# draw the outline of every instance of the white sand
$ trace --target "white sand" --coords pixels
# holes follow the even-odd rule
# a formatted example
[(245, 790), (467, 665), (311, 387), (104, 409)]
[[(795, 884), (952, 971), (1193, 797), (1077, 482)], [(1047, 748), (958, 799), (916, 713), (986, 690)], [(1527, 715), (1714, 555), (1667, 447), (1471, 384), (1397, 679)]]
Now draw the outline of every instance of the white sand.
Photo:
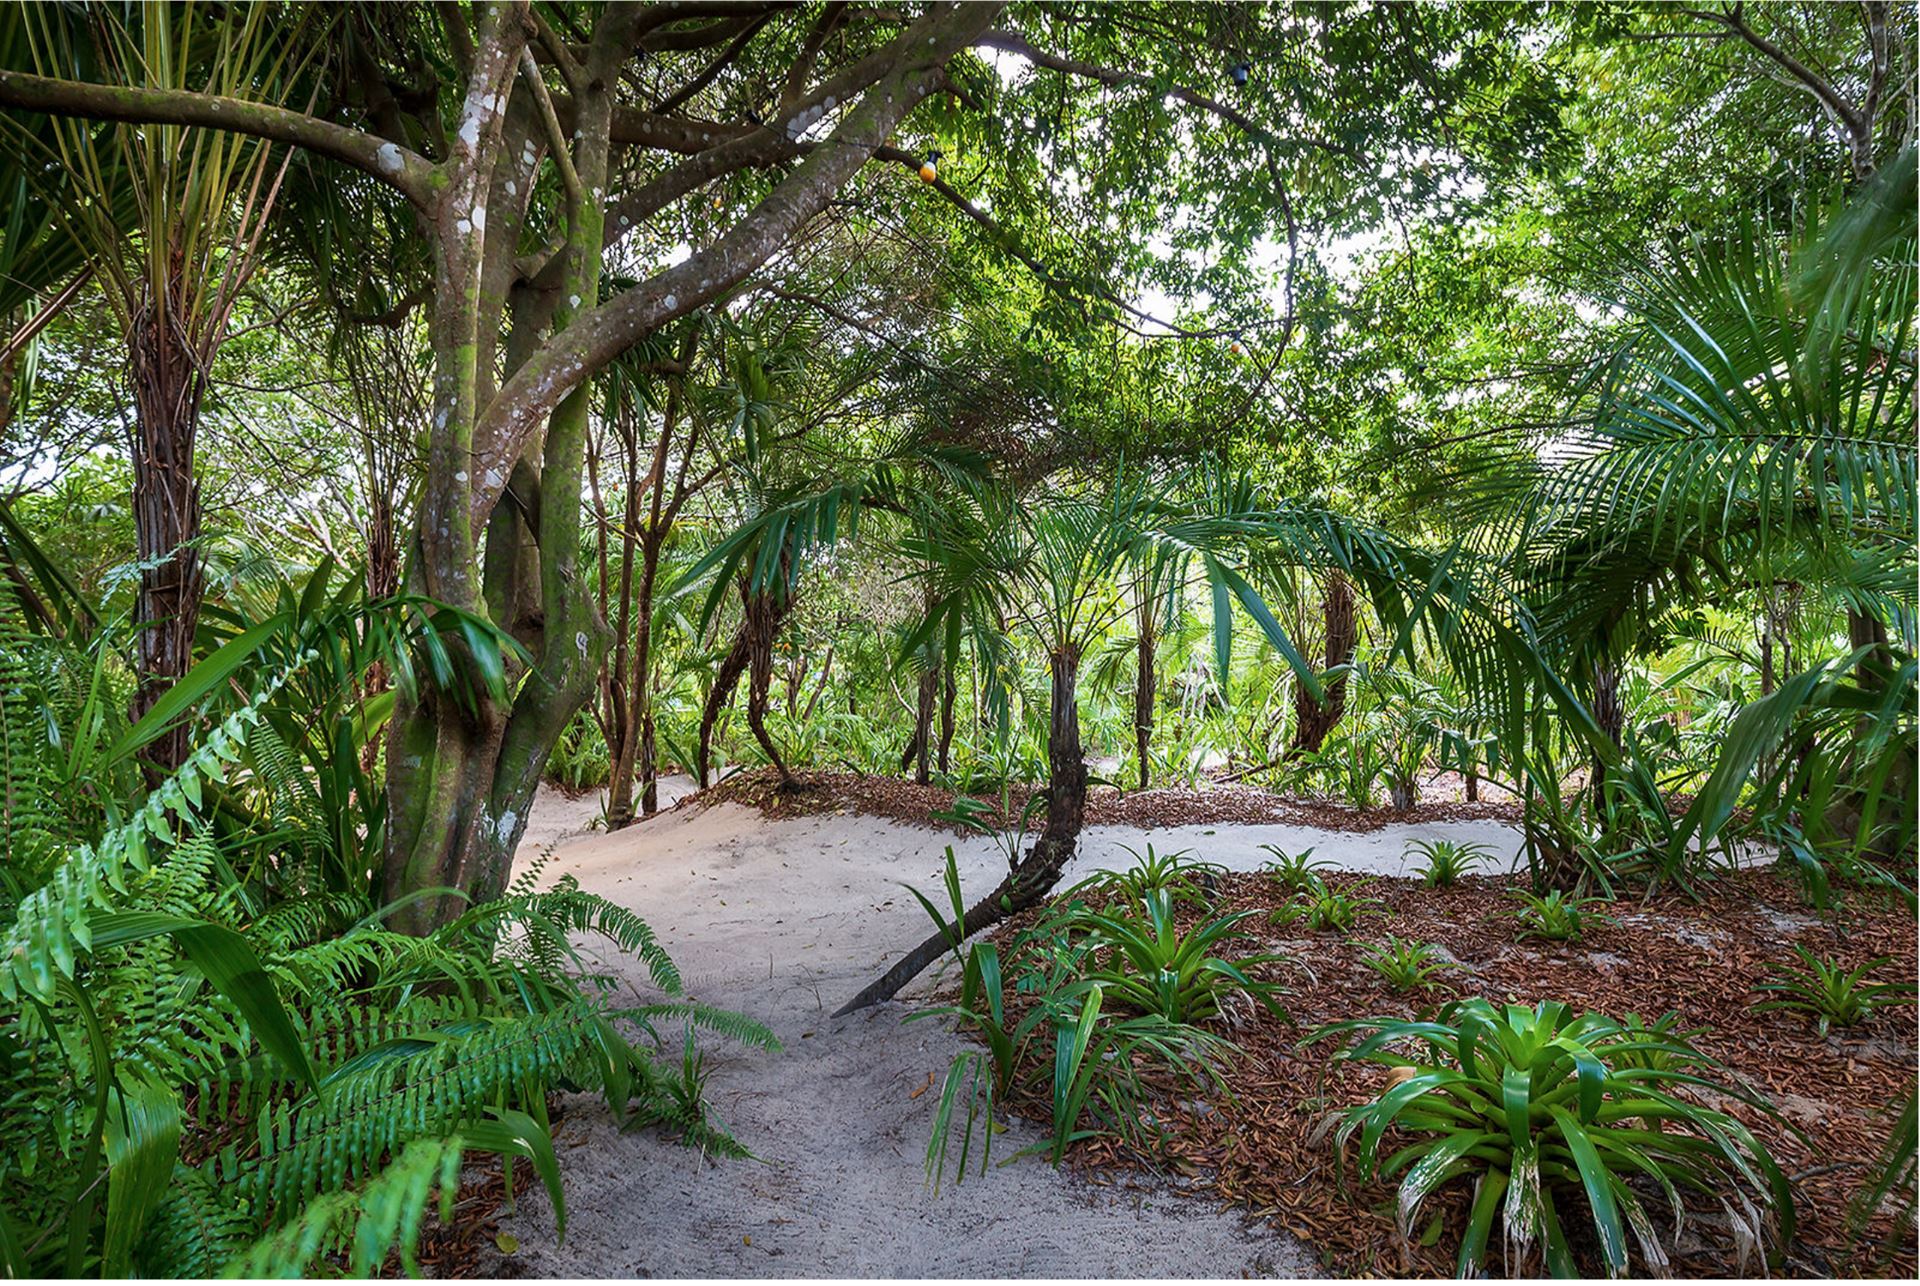
[[(1319, 1276), (1316, 1258), (1300, 1241), (1149, 1181), (1100, 1188), (1030, 1157), (934, 1195), (924, 1186), (924, 1152), (936, 1095), (924, 1089), (963, 1044), (931, 1020), (901, 1025), (932, 979), (924, 976), (901, 1002), (835, 1021), (830, 1013), (930, 929), (902, 880), (937, 895), (944, 847), (954, 842), (967, 895), (984, 894), (1005, 870), (994, 844), (847, 814), (772, 822), (737, 804), (668, 812), (619, 834), (590, 833), (559, 845), (548, 867), (645, 914), (678, 962), (693, 997), (747, 1013), (773, 1028), (787, 1048), (768, 1054), (709, 1040), (710, 1097), (722, 1121), (760, 1161), (709, 1160), (650, 1131), (621, 1134), (598, 1103), (577, 1099), (559, 1132), (570, 1219), (565, 1244), (556, 1245), (544, 1196), (523, 1195), (520, 1213), (503, 1221), (522, 1248), (494, 1271), (543, 1276), (1176, 1276)], [(1070, 875), (1131, 862), (1122, 846), (1186, 849), (1239, 870), (1268, 860), (1259, 843), (1306, 848), (1351, 870), (1399, 872), (1404, 841), (1416, 835), (1478, 841), (1511, 856), (1520, 842), (1512, 828), (1486, 823), (1447, 823), (1353, 835), (1282, 826), (1187, 827), (1149, 832), (1093, 828)], [(597, 803), (542, 794), (521, 860), (597, 817)], [(996, 1141), (996, 1160), (1037, 1140), (1040, 1132), (1022, 1122)]]

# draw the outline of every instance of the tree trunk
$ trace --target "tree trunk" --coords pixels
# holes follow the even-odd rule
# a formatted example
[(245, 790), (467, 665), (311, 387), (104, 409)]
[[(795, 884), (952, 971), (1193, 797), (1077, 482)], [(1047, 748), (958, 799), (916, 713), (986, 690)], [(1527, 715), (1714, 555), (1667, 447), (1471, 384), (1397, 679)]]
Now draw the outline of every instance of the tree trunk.
[(916, 783), (922, 785), (930, 784), (933, 723), (940, 682), (940, 674), (938, 668), (929, 668), (921, 673), (917, 682), (915, 724), (911, 739), (902, 757), (901, 769), (903, 773), (910, 763), (914, 768)]
[[(143, 311), (133, 319), (128, 336), (130, 373), (136, 413), (132, 501), (141, 571), (134, 616), (142, 626), (137, 641), (137, 690), (130, 715), (137, 721), (190, 667), (204, 585), (201, 555), (193, 543), (200, 535), (201, 512), (193, 458), (205, 379), (186, 336), (179, 334), (162, 301), (149, 299)], [(190, 729), (183, 721), (145, 748), (145, 755), (162, 774), (183, 764), (190, 747)]]
[[(579, 565), (585, 432), (593, 377), (613, 356), (720, 296), (776, 253), (830, 203), (940, 78), (931, 74), (968, 46), (994, 19), (992, 4), (935, 10), (878, 53), (886, 70), (842, 115), (836, 133), (856, 145), (815, 150), (715, 245), (600, 304), (615, 88), (635, 45), (634, 9), (612, 6), (585, 45), (586, 69), (570, 95), (571, 171), (561, 241), (530, 281), (518, 275), (528, 223), (515, 193), (533, 189), (541, 123), (532, 97), (514, 90), (527, 32), (524, 9), (489, 5), (476, 10), (463, 57), (464, 103), (428, 181), (418, 160), (403, 151), (398, 178), (416, 202), (435, 256), (428, 334), (433, 360), (433, 407), (409, 559), (409, 589), (510, 627), (533, 657), (529, 668), (509, 657), (504, 701), (477, 680), (496, 668), (455, 652), (461, 682), (398, 704), (389, 732), (387, 857), (383, 893), (390, 899), (450, 886), (454, 891), (409, 901), (389, 922), (404, 931), (429, 932), (474, 900), (492, 898), (504, 887), (545, 760), (569, 719), (591, 698), (609, 635)], [(491, 522), (502, 511), (524, 515), (524, 528)], [(511, 304), (504, 361), (498, 342)]]
[[(1616, 750), (1622, 746), (1625, 714), (1619, 691), (1619, 674), (1610, 663), (1596, 662), (1593, 669), (1594, 689), (1593, 710), (1596, 722)], [(1606, 776), (1606, 761), (1597, 754), (1593, 760), (1592, 777), (1596, 791), (1604, 784)]]
[(712, 736), (720, 715), (731, 699), (734, 688), (748, 667), (751, 655), (750, 623), (743, 619), (716, 673), (703, 708), (696, 754), (695, 775), (697, 788), (703, 789), (710, 785)]
[(783, 789), (792, 783), (792, 775), (766, 729), (765, 720), (770, 694), (774, 643), (791, 608), (792, 595), (783, 589), (752, 596), (746, 606), (751, 643), (749, 657), (750, 677), (747, 715), (751, 731), (779, 774), (780, 785)]
[[(1317, 752), (1344, 715), (1346, 680), (1343, 674), (1324, 684), (1325, 701), (1317, 702), (1298, 684), (1294, 691), (1296, 727), (1286, 758)], [(1324, 580), (1325, 667), (1329, 670), (1351, 664), (1357, 643), (1357, 631), (1352, 586), (1339, 571), (1327, 571)]]
[(1151, 598), (1143, 593), (1139, 607), (1136, 677), (1134, 700), (1134, 729), (1138, 762), (1139, 789), (1146, 790), (1150, 783), (1150, 747), (1154, 721), (1157, 680), (1156, 657), (1156, 639), (1152, 621)]
[[(1078, 651), (1064, 650), (1050, 655), (1051, 699), (1048, 747), (1049, 779), (1045, 825), (1039, 838), (994, 890), (966, 911), (960, 929), (961, 941), (1040, 902), (1051, 891), (1075, 853), (1084, 821), (1087, 781), (1077, 716)], [(837, 1017), (890, 999), (923, 970), (956, 945), (938, 931), (899, 960), (878, 979), (835, 1012)]]
[(950, 771), (950, 750), (955, 731), (955, 707), (957, 696), (957, 679), (950, 659), (945, 671), (941, 703), (937, 765), (943, 775)]
[(749, 674), (748, 719), (751, 731), (779, 773), (783, 787), (791, 781), (791, 774), (767, 732), (764, 721), (771, 684), (772, 646), (793, 607), (793, 595), (784, 588), (785, 557), (782, 561), (783, 584), (780, 588), (750, 594), (746, 578), (740, 580), (743, 615), (734, 639), (719, 668), (703, 710), (695, 772), (702, 789), (708, 784), (713, 731), (742, 674)]

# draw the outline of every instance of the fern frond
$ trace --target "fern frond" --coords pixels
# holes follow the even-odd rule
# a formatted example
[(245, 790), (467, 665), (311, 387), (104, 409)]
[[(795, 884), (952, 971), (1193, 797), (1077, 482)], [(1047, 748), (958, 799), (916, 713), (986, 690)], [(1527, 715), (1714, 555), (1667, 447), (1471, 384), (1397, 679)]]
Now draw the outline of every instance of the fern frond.
[(306, 1203), (296, 1215), (227, 1263), (224, 1275), (230, 1277), (292, 1279), (304, 1277), (322, 1256), (345, 1253), (348, 1277), (371, 1277), (396, 1250), (408, 1275), (420, 1275), (416, 1256), (421, 1227), (437, 1190), (440, 1219), (449, 1221), (458, 1187), (463, 1144), (457, 1136), (411, 1141), (378, 1175), (357, 1191), (330, 1192)]

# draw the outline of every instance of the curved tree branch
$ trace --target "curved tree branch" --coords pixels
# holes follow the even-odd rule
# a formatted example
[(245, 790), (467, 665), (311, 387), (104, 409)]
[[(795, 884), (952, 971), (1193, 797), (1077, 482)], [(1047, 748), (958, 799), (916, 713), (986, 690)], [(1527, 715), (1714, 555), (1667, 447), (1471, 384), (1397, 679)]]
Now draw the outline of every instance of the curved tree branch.
[(399, 191), (423, 211), (431, 198), (436, 167), (420, 154), (371, 134), (274, 105), (191, 91), (114, 86), (44, 77), (17, 71), (0, 71), (0, 105), (47, 114), (136, 123), (176, 124), (225, 130), (303, 147), (354, 167)]

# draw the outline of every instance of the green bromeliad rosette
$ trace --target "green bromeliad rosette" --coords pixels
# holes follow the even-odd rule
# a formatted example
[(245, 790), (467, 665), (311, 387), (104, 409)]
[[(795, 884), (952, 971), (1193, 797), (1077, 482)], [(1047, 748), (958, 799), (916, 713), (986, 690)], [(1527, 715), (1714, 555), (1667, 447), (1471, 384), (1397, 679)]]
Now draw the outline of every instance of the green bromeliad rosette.
[[(1723, 1215), (1739, 1274), (1752, 1254), (1790, 1241), (1794, 1217), (1786, 1178), (1766, 1149), (1740, 1121), (1688, 1091), (1699, 1088), (1771, 1111), (1769, 1104), (1705, 1074), (1720, 1066), (1666, 1023), (1623, 1022), (1556, 1001), (1498, 1006), (1478, 997), (1446, 1004), (1429, 1022), (1371, 1017), (1326, 1025), (1307, 1038), (1359, 1037), (1340, 1057), (1395, 1067), (1397, 1079), (1376, 1097), (1327, 1119), (1342, 1147), (1358, 1134), (1362, 1176), (1398, 1183), (1397, 1224), (1405, 1248), (1422, 1201), (1451, 1182), (1472, 1182), (1471, 1212), (1457, 1255), (1461, 1277), (1483, 1272), (1493, 1225), (1503, 1225), (1508, 1271), (1518, 1271), (1537, 1247), (1553, 1276), (1583, 1276), (1567, 1231), (1571, 1219), (1589, 1220), (1601, 1267), (1612, 1277), (1629, 1272), (1634, 1244), (1650, 1273), (1670, 1272), (1668, 1250), (1703, 1207)], [(1665, 1204), (1672, 1220), (1664, 1240), (1648, 1205)]]

